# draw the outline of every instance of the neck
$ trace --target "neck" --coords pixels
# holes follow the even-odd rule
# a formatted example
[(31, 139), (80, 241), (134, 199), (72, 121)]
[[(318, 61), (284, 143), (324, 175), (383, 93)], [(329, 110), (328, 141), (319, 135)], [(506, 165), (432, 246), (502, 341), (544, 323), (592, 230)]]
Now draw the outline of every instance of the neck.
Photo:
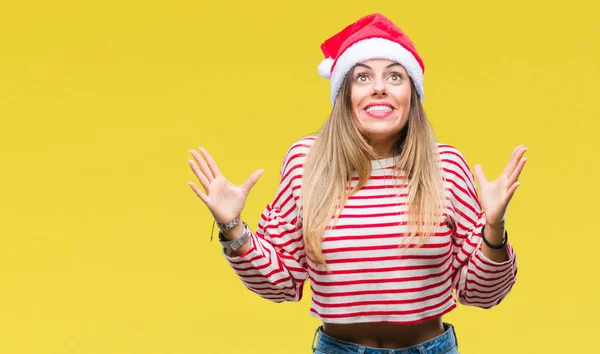
[(375, 140), (369, 139), (367, 140), (369, 144), (377, 155), (381, 158), (388, 158), (394, 156), (394, 144), (396, 141), (395, 137), (394, 139), (379, 140)]

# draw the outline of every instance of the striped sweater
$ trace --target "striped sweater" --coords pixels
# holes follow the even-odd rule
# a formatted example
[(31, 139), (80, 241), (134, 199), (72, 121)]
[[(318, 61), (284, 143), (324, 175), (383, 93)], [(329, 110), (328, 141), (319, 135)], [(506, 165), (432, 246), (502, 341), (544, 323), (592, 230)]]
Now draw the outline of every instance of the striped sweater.
[(328, 274), (322, 265), (317, 265), (305, 254), (301, 227), (298, 221), (300, 208), (298, 204), (304, 164), (308, 152), (314, 141), (314, 137), (306, 137), (294, 143), (287, 151), (281, 170), (280, 184), (274, 199), (264, 210), (255, 231), (251, 235), (249, 250), (243, 255), (235, 257), (224, 256), (246, 287), (263, 298), (276, 302), (301, 300), (306, 280), (310, 280), (312, 299), (310, 314), (328, 323), (384, 322), (408, 324), (443, 315), (456, 307), (456, 301), (462, 304), (488, 308), (499, 304), (515, 283), (517, 268), (515, 254), (511, 246), (507, 245), (509, 260), (500, 264), (485, 258), (481, 248), (482, 240), (480, 232), (485, 221), (471, 172), (461, 152), (451, 146), (438, 144), (448, 201), (446, 216), (449, 222), (441, 223), (436, 233), (423, 246), (401, 250), (398, 246), (406, 230), (406, 186), (401, 183), (391, 184), (391, 168), (395, 162), (394, 158), (372, 161), (372, 172), (367, 184), (349, 198), (335, 226), (326, 231), (322, 245), (324, 256), (330, 270)]

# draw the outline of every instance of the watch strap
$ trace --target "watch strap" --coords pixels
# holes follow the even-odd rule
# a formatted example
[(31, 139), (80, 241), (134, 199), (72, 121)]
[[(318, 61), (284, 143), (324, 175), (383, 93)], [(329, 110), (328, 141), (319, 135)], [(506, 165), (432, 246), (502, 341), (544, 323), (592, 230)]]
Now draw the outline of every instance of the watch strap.
[(219, 232), (219, 240), (221, 244), (224, 248), (228, 248), (234, 251), (238, 249), (244, 245), (250, 238), (251, 234), (247, 224), (243, 222), (244, 226), (243, 230), (241, 234), (238, 238), (231, 240), (226, 240), (222, 232)]

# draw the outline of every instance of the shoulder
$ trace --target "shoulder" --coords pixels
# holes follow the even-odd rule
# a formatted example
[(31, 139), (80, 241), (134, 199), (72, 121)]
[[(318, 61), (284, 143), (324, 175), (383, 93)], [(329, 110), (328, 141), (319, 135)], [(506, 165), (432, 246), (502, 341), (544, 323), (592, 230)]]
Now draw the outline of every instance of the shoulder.
[(454, 146), (441, 143), (437, 143), (441, 168), (445, 177), (454, 180), (458, 179), (462, 181), (472, 181), (473, 175), (465, 156), (459, 149)]
[(452, 168), (452, 166), (459, 167), (465, 169), (470, 170), (469, 165), (464, 155), (461, 150), (452, 145), (442, 143), (438, 143), (437, 146), (441, 164), (443, 168)]
[(291, 155), (299, 153), (307, 153), (314, 144), (316, 140), (316, 135), (308, 135), (294, 141), (288, 148), (285, 155), (287, 159)]
[(467, 165), (466, 159), (464, 155), (461, 150), (456, 147), (452, 145), (441, 143), (437, 143), (438, 152), (442, 161), (451, 161)]
[(294, 141), (287, 149), (285, 153), (284, 159), (283, 163), (281, 167), (281, 171), (282, 175), (303, 166), (306, 160), (309, 151), (314, 144), (316, 139), (316, 135), (308, 135)]

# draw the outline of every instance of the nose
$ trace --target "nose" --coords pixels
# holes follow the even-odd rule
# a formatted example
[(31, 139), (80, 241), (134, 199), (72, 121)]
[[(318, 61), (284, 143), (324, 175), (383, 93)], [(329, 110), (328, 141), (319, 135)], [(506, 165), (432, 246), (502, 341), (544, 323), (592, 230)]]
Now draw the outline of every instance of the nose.
[(375, 97), (385, 97), (387, 96), (387, 92), (385, 84), (382, 80), (376, 80), (373, 84), (372, 96)]

